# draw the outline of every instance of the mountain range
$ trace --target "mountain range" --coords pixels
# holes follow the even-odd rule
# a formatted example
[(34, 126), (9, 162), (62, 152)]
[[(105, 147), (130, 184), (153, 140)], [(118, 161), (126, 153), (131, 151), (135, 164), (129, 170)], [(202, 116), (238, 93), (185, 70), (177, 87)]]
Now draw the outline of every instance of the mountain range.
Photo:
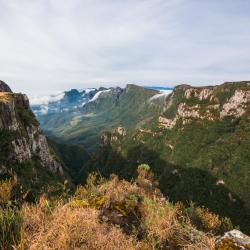
[(77, 182), (81, 182), (87, 177), (88, 173), (94, 170), (100, 172), (104, 177), (114, 172), (123, 178), (130, 179), (136, 175), (136, 165), (146, 163), (151, 166), (159, 181), (161, 189), (165, 195), (175, 202), (180, 201), (187, 203), (192, 201), (200, 205), (204, 205), (216, 213), (232, 218), (233, 222), (247, 229), (250, 207), (250, 171), (250, 148), (250, 122), (250, 82), (228, 82), (216, 86), (194, 87), (187, 85), (180, 85), (166, 93), (154, 87), (142, 87), (135, 85), (128, 85), (123, 89), (118, 87), (98, 91), (87, 101), (73, 112), (72, 107), (67, 111), (44, 114), (38, 116), (41, 126), (50, 138), (60, 143), (80, 145), (92, 156), (86, 161), (81, 161)]
[[(44, 98), (42, 103), (32, 101), (32, 109), (36, 115), (31, 111), (27, 97), (22, 94), (12, 93), (9, 87), (1, 81), (0, 106), (1, 150), (0, 162), (1, 176), (10, 176), (14, 171), (20, 178), (20, 185), (24, 186), (31, 198), (35, 196), (33, 190), (39, 193), (42, 186), (49, 186), (53, 183), (61, 183), (66, 179), (71, 184), (85, 183), (88, 175), (94, 171), (107, 178), (110, 174), (116, 174), (122, 179), (130, 180), (135, 178), (137, 173), (137, 166), (141, 164), (148, 164), (154, 173), (162, 193), (172, 202), (181, 202), (187, 206), (193, 203), (202, 206), (219, 215), (229, 217), (235, 225), (239, 225), (244, 232), (249, 232), (250, 210), (250, 146), (250, 81), (242, 82), (227, 82), (216, 86), (194, 87), (187, 85), (180, 85), (172, 89), (161, 89), (153, 87), (144, 87), (130, 84), (123, 88), (117, 87), (86, 90), (74, 90), (66, 91), (62, 94)], [(48, 138), (44, 136), (41, 127)], [(54, 188), (53, 193), (58, 189)]]
[(132, 131), (137, 127), (153, 119), (160, 112), (163, 107), (162, 103), (167, 94), (172, 91), (171, 88), (157, 91), (157, 87), (148, 87), (146, 88), (134, 85), (127, 85), (127, 88), (114, 87), (116, 88), (109, 88), (89, 89), (80, 91), (76, 90), (65, 91), (63, 95), (60, 94), (60, 99), (55, 100), (55, 95), (50, 98), (43, 98), (52, 101), (40, 104), (33, 104), (32, 108), (46, 134), (55, 140), (63, 143), (80, 144), (84, 146), (87, 151), (91, 153), (95, 152), (98, 146), (101, 134), (106, 130), (111, 130), (119, 125), (123, 125)]

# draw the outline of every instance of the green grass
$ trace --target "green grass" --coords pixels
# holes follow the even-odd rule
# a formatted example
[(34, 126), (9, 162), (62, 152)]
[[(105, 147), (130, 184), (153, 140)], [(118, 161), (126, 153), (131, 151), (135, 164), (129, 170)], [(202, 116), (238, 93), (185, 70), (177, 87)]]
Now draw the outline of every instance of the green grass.
[(9, 250), (13, 249), (13, 246), (17, 246), (20, 242), (21, 238), (21, 219), (20, 215), (16, 212), (12, 210), (4, 210), (0, 209), (0, 249), (3, 250)]

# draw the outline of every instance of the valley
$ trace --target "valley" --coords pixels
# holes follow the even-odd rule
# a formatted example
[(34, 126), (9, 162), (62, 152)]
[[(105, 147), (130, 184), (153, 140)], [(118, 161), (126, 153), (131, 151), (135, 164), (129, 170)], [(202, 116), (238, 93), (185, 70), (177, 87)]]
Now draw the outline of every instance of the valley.
[(116, 88), (100, 92), (99, 96), (92, 101), (88, 102), (76, 112), (48, 114), (38, 116), (41, 125), (51, 138), (74, 145), (80, 145), (93, 156), (78, 167), (80, 173), (75, 180), (76, 183), (84, 183), (89, 173), (94, 170), (106, 177), (113, 173), (128, 180), (136, 176), (136, 165), (144, 163), (149, 164), (159, 181), (162, 192), (174, 202), (181, 201), (187, 204), (192, 201), (202, 206), (208, 207), (211, 211), (231, 218), (237, 225), (241, 224), (244, 229), (249, 230), (248, 222), (250, 207), (249, 165), (250, 161), (249, 147), (250, 143), (250, 129), (249, 125), (250, 113), (250, 82), (229, 82), (221, 85), (204, 87), (194, 87), (187, 85), (179, 85), (169, 92), (163, 92), (134, 85), (129, 85), (124, 89)]
[[(56, 244), (55, 249), (62, 244), (74, 249), (70, 244), (76, 244), (68, 231), (57, 231), (66, 235), (75, 243), (68, 243), (63, 239), (59, 240), (45, 236), (54, 234), (49, 228), (54, 228), (63, 223), (56, 213), (61, 212), (70, 230), (77, 224), (77, 237), (85, 237), (88, 246), (93, 247), (93, 240), (90, 236), (82, 235), (80, 230), (95, 230), (102, 238), (106, 227), (122, 239), (122, 245), (127, 244), (135, 250), (145, 245), (150, 250), (152, 246), (163, 247), (171, 245), (176, 249), (181, 249), (186, 244), (181, 235), (185, 235), (187, 241), (196, 249), (212, 249), (216, 244), (215, 237), (236, 227), (249, 235), (250, 207), (250, 167), (250, 82), (227, 82), (220, 85), (203, 87), (193, 87), (189, 85), (181, 85), (165, 90), (134, 85), (128, 85), (124, 88), (94, 89), (83, 92), (76, 90), (66, 91), (60, 97), (41, 104), (30, 105), (26, 95), (12, 92), (8, 85), (1, 81), (0, 90), (0, 145), (1, 149), (0, 162), (0, 203), (2, 220), (10, 226), (15, 225), (21, 228), (14, 236), (8, 235), (4, 238), (0, 238), (0, 249), (4, 249), (11, 242), (24, 242), (28, 250), (40, 243), (43, 250), (51, 244)], [(85, 229), (70, 216), (79, 216), (88, 223), (95, 223)], [(30, 217), (35, 224), (44, 217), (47, 229), (31, 226)], [(110, 243), (120, 248), (119, 243), (115, 241)], [(150, 222), (150, 217), (155, 218), (154, 223)], [(0, 233), (3, 228), (0, 219)], [(144, 219), (149, 224), (143, 225)], [(174, 216), (165, 220), (170, 214)], [(176, 232), (181, 236), (173, 236)], [(164, 227), (162, 232), (157, 230)], [(167, 230), (172, 233), (166, 235)], [(117, 187), (118, 193), (114, 193)]]

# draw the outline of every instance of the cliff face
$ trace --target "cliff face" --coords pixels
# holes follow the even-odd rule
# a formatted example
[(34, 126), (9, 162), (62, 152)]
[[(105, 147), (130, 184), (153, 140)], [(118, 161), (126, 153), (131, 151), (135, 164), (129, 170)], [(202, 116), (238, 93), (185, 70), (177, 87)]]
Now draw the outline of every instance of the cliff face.
[(17, 93), (12, 93), (9, 87), (5, 83), (1, 82), (0, 89), (0, 146), (1, 150), (0, 161), (0, 170), (2, 171), (10, 166), (14, 164), (19, 164), (31, 160), (35, 157), (39, 160), (40, 164), (44, 167), (55, 173), (57, 172), (62, 174), (63, 172), (61, 164), (57, 160), (49, 148), (46, 137), (43, 134), (36, 119), (29, 106), (29, 101), (26, 95)]
[(169, 97), (167, 101), (165, 111), (159, 118), (159, 127), (168, 129), (172, 129), (178, 121), (184, 125), (196, 120), (206, 120), (211, 121), (218, 120), (222, 120), (226, 117), (238, 118), (244, 115), (248, 111), (250, 102), (250, 82), (241, 82), (237, 83), (224, 83), (223, 85), (200, 88), (183, 85), (178, 86)]

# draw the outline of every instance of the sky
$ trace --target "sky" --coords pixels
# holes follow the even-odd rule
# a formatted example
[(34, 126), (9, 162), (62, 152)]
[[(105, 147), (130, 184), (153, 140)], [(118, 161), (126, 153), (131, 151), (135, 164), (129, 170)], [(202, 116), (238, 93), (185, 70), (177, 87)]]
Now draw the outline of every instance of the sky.
[(213, 85), (227, 81), (250, 80), (250, 0), (244, 0), (76, 0), (0, 0), (0, 79), (8, 83), (14, 91), (27, 93), (31, 95), (41, 95), (74, 88), (84, 88), (104, 86), (123, 86), (129, 83), (144, 85), (173, 86), (178, 84), (187, 83), (193, 85)]

